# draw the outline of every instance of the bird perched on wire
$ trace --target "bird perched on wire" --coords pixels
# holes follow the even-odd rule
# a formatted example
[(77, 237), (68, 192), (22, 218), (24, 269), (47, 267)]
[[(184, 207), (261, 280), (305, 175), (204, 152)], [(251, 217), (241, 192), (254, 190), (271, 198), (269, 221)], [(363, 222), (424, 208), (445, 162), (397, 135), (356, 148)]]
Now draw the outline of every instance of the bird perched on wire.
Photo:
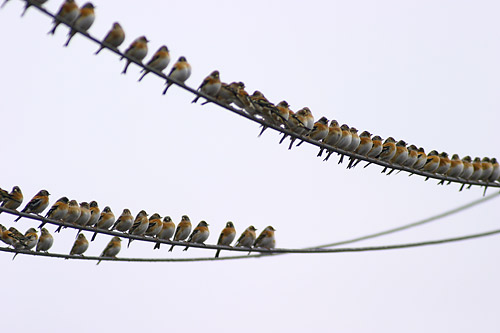
[(417, 161), (413, 166), (414, 169), (418, 170), (422, 169), (425, 165), (427, 161), (427, 155), (425, 152), (424, 148), (420, 147), (419, 147), (417, 151)]
[[(216, 98), (219, 102), (224, 104), (229, 105), (234, 101), (235, 97), (235, 95), (231, 89), (229, 89), (229, 85), (223, 82), (221, 82), (221, 86), (218, 93), (217, 92)], [(210, 101), (206, 101), (201, 104), (204, 105), (211, 102)], [(231, 83), (234, 84), (234, 83), (235, 82)]]
[[(67, 215), (69, 208), (69, 199), (66, 197), (61, 197), (54, 203), (45, 216), (45, 218), (51, 219), (56, 221), (60, 221), (61, 220)], [(42, 229), (45, 225), (46, 223), (45, 221), (40, 224), (38, 228)]]
[[(354, 127), (350, 127), (349, 130), (349, 131), (351, 134), (351, 140), (350, 144), (343, 150), (350, 151), (355, 151), (358, 147), (360, 144), (360, 138), (358, 134), (358, 130)], [(343, 162), (344, 155), (342, 154), (341, 154), (338, 164), (344, 163)]]
[(483, 157), (483, 158), (481, 161), (482, 169), (482, 173), (480, 179), (484, 181), (488, 181), (489, 178), (493, 172), (493, 165), (488, 157)]
[(161, 231), (163, 226), (162, 222), (161, 217), (158, 213), (154, 213), (154, 214), (150, 216), (149, 221), (148, 227), (145, 233), (146, 236), (152, 236), (154, 237), (158, 235)]
[[(141, 36), (132, 42), (131, 44), (127, 49), (124, 54), (142, 64), (142, 61), (146, 56), (148, 52), (148, 47), (147, 43), (149, 42), (145, 36)], [(131, 62), (129, 59), (126, 59), (126, 64), (121, 74), (126, 74), (128, 68)], [(124, 59), (123, 55), (120, 60)]]
[(473, 170), (474, 170), (472, 174), (469, 178), (469, 180), (479, 180), (481, 177), (483, 172), (482, 165), (480, 157), (476, 157), (472, 162)]
[(450, 167), (446, 174), (449, 177), (458, 177), (462, 172), (464, 168), (464, 165), (458, 154), (453, 154), (450, 163)]
[[(313, 140), (320, 141), (326, 138), (329, 132), (328, 119), (325, 117), (321, 117), (314, 125), (312, 130), (306, 136)], [(305, 141), (301, 141), (296, 145), (299, 146)]]
[[(396, 143), (395, 147), (395, 151), (394, 156), (388, 161), (392, 164), (402, 165), (407, 159), (408, 157), (408, 150), (406, 147), (406, 142), (402, 140), (400, 140)], [(392, 169), (388, 174), (389, 175), (396, 169)], [(386, 166), (382, 172), (383, 174), (387, 168)]]
[(25, 245), (24, 240), (24, 235), (23, 235), (14, 228), (7, 229), (2, 225), (0, 223), (0, 240), (7, 244), (8, 245), (12, 246), (15, 248), (21, 245), (23, 246)]
[(125, 232), (129, 230), (132, 226), (134, 223), (134, 218), (129, 209), (125, 208), (122, 213), (116, 221), (112, 227), (111, 230), (117, 230), (121, 232)]
[(275, 124), (278, 125), (282, 125), (286, 126), (287, 123), (290, 115), (290, 106), (287, 101), (280, 101), (276, 106), (276, 112), (272, 114), (272, 120), (273, 118)]
[[(164, 45), (160, 47), (147, 64), (147, 66), (148, 66), (159, 72), (162, 72), (168, 65), (170, 61), (170, 55), (168, 47)], [(151, 71), (147, 69), (143, 69), (140, 73), (145, 73), (139, 78), (139, 82)]]
[[(4, 196), (3, 199), (1, 206), (5, 208), (15, 210), (22, 204), (23, 200), (23, 195), (21, 190), (18, 186), (14, 186), (11, 192)], [(0, 210), (0, 214), (2, 213)]]
[[(78, 220), (81, 214), (81, 210), (79, 205), (77, 201), (72, 199), (69, 203), (68, 207), (68, 211), (67, 213), (62, 219), (63, 222), (72, 224), (73, 223)], [(56, 229), (56, 233), (60, 232), (62, 228), (66, 228), (67, 227), (60, 226)]]
[[(49, 197), (50, 193), (49, 192), (45, 190), (41, 190), (33, 197), (23, 209), (23, 210), (20, 212), (29, 214), (30, 213), (35, 214), (39, 214), (48, 207), (49, 203)], [(16, 222), (21, 219), (21, 216), (19, 216), (13, 221)]]
[(72, 247), (69, 254), (72, 255), (79, 255), (83, 256), (83, 255), (89, 247), (89, 243), (84, 234), (80, 233), (82, 234), (79, 234)]
[(440, 159), (440, 161), (437, 171), (436, 169), (436, 173), (442, 174), (446, 174), (448, 170), (449, 170), (451, 166), (451, 162), (446, 152), (443, 152), (438, 155)]
[[(100, 229), (107, 230), (111, 227), (112, 227), (115, 222), (115, 216), (110, 207), (106, 206), (103, 210), (98, 221), (95, 228)], [(97, 230), (93, 235), (90, 241), (94, 241), (98, 233)]]
[(432, 150), (427, 156), (426, 162), (422, 170), (433, 173), (438, 169), (440, 162), (439, 154), (436, 150)]
[[(209, 231), (207, 222), (203, 221), (200, 221), (196, 228), (193, 231), (186, 242), (191, 243), (203, 244), (208, 238), (210, 234)], [(190, 246), (188, 244), (183, 251), (187, 251)]]
[[(157, 236), (158, 239), (165, 240), (170, 240), (170, 238), (174, 235), (175, 231), (175, 225), (170, 216), (165, 216), (162, 222), (162, 228), (160, 232)], [(160, 242), (157, 242), (154, 247), (154, 249), (159, 249), (161, 244)]]
[(463, 171), (462, 172), (459, 177), (463, 179), (468, 180), (472, 175), (474, 171), (474, 168), (472, 164), (472, 160), (470, 156), (465, 156), (462, 160), (464, 167)]
[[(221, 88), (222, 84), (220, 80), (220, 76), (219, 71), (215, 70), (210, 75), (205, 78), (199, 87), (198, 90), (207, 95), (215, 98), (218, 94)], [(192, 103), (196, 103), (201, 96), (197, 96), (192, 102)]]
[(53, 237), (46, 228), (42, 228), (41, 231), (41, 236), (40, 236), (36, 247), (36, 251), (38, 252), (42, 251), (43, 252), (48, 252), (48, 250), (52, 247), (53, 243)]
[[(111, 258), (115, 258), (118, 253), (120, 252), (121, 248), (121, 239), (116, 236), (115, 235), (107, 245), (101, 254), (100, 257)], [(99, 260), (96, 265), (98, 265), (101, 261), (102, 260)]]
[(252, 225), (247, 228), (244, 231), (240, 236), (237, 241), (235, 245), (235, 247), (244, 247), (251, 248), (254, 243), (256, 239), (256, 231), (257, 229)]
[[(38, 240), (38, 236), (37, 232), (35, 228), (29, 228), (25, 233), (24, 235), (23, 244), (19, 244), (17, 247), (18, 249), (29, 250), (33, 249), (37, 244)], [(19, 252), (13, 256), (12, 260), (14, 260), (17, 255)]]
[[(192, 225), (190, 220), (188, 216), (187, 215), (183, 215), (181, 219), (181, 220), (177, 226), (174, 236), (174, 241), (181, 241), (186, 239), (190, 234), (192, 229)], [(175, 245), (172, 245), (169, 250), (169, 252), (172, 251)]]
[[(364, 156), (368, 154), (373, 147), (373, 142), (371, 138), (371, 133), (367, 131), (363, 131), (359, 136), (359, 144), (355, 151), (357, 154), (362, 155)], [(352, 168), (355, 162), (356, 162), (356, 158), (350, 157), (350, 159), (349, 163), (347, 167), (348, 169)]]
[[(221, 245), (228, 246), (232, 243), (235, 238), (236, 234), (236, 231), (233, 222), (229, 221), (226, 224), (225, 228), (222, 230), (218, 240), (217, 245)], [(216, 251), (215, 257), (218, 258), (221, 250), (220, 249)]]
[(94, 6), (92, 3), (88, 2), (89, 3), (85, 3), (79, 11), (79, 14), (74, 22), (70, 31), (68, 34), (68, 39), (64, 46), (67, 47), (73, 37), (77, 32), (75, 28), (77, 28), (85, 32), (91, 27), (95, 19)]
[(67, 23), (71, 25), (75, 21), (79, 14), (80, 10), (74, 0), (66, 0), (61, 6), (54, 19), (54, 25), (53, 29), (49, 31), (49, 34), (55, 34), (56, 29), (60, 24), (62, 19)]
[[(129, 234), (134, 235), (143, 236), (148, 228), (149, 224), (148, 214), (143, 210), (141, 210), (137, 215), (132, 226), (129, 230)], [(127, 245), (128, 248), (133, 240), (133, 239), (129, 239), (128, 246)]]
[(104, 45), (100, 45), (99, 49), (95, 52), (95, 55), (99, 54), (102, 49), (106, 46), (116, 49), (124, 42), (125, 38), (125, 33), (123, 29), (119, 23), (115, 22), (112, 27), (103, 40)]
[(412, 144), (413, 145), (408, 146), (408, 158), (401, 164), (404, 166), (412, 168), (417, 162), (418, 160), (418, 151), (416, 146)]
[(170, 72), (166, 81), (166, 85), (167, 85), (163, 92), (163, 95), (165, 95), (167, 91), (173, 83), (172, 81), (169, 81), (169, 79), (173, 79), (179, 82), (183, 83), (190, 77), (191, 73), (191, 65), (189, 64), (184, 56), (181, 56), (175, 64)]
[[(23, 11), (21, 15), (23, 18), (29, 8), (31, 7), (33, 3), (40, 6), (46, 3), (48, 1), (46, 0), (32, 0), (30, 1), (25, 1), (25, 6)], [(10, 0), (5, 0), (1, 7), (0, 8), (4, 8), (2, 7)]]
[(100, 217), (101, 212), (96, 201), (91, 201), (90, 204), (90, 208), (91, 216), (88, 222), (87, 221), (87, 226), (90, 227), (94, 226), (96, 224)]
[(271, 226), (267, 226), (261, 233), (255, 241), (254, 243), (254, 247), (257, 248), (262, 248), (271, 249), (275, 247), (275, 229)]
[[(327, 136), (322, 140), (324, 144), (334, 147), (339, 140), (341, 139), (342, 135), (342, 131), (337, 121), (335, 120), (331, 120), (330, 123)], [(320, 151), (318, 152), (317, 157), (321, 157), (323, 153), (324, 149), (325, 148), (320, 148)]]
[(90, 205), (86, 202), (81, 202), (80, 205), (80, 217), (73, 223), (76, 225), (82, 226), (86, 226), (88, 223), (91, 217)]
[(395, 156), (396, 152), (396, 141), (391, 137), (390, 137), (385, 140), (383, 145), (382, 147), (382, 151), (378, 157), (380, 160), (385, 161), (389, 161)]
[(492, 158), (491, 161), (493, 169), (492, 173), (489, 178), (488, 181), (493, 182), (499, 180), (500, 180), (500, 166), (496, 158)]

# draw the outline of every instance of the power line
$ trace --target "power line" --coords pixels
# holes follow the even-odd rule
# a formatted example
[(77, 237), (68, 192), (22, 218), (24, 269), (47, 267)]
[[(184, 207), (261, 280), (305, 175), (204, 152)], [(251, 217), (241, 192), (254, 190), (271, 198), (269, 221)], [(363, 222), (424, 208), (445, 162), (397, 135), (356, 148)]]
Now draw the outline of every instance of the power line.
[[(485, 186), (485, 193), (488, 187), (500, 188), (500, 183), (496, 182), (487, 182), (461, 179), (414, 169), (399, 165), (392, 164), (388, 162), (347, 151), (316, 141), (304, 136), (299, 135), (289, 130), (267, 122), (263, 119), (252, 116), (243, 111), (222, 103), (217, 100), (178, 81), (126, 55), (117, 49), (110, 47), (105, 43), (78, 28), (73, 26), (67, 21), (61, 18), (56, 19), (95, 43), (124, 58), (163, 79), (173, 83), (195, 95), (202, 97), (223, 108), (262, 125), (267, 128), (271, 128), (296, 139), (302, 140), (319, 148), (328, 150), (360, 160), (379, 165), (386, 168), (399, 170), (425, 177), (430, 178), (466, 185), (475, 186)], [(37, 3), (30, 0), (24, 0), (45, 14), (55, 19), (55, 15), (51, 13)]]

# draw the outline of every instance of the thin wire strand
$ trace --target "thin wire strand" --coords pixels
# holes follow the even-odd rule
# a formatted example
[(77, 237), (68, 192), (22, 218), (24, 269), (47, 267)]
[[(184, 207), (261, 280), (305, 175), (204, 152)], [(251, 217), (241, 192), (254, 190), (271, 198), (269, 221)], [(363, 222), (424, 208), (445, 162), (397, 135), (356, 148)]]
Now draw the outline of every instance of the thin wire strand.
[[(379, 165), (380, 166), (403, 171), (425, 177), (434, 179), (467, 185), (484, 186), (485, 190), (489, 187), (500, 188), (500, 183), (496, 182), (487, 182), (448, 177), (445, 175), (436, 174), (399, 165), (392, 164), (378, 159), (372, 158), (352, 152), (343, 150), (311, 139), (297, 134), (289, 130), (267, 122), (263, 119), (254, 117), (243, 111), (222, 103), (214, 98), (192, 88), (183, 83), (171, 78), (163, 73), (132, 58), (117, 49), (110, 47), (105, 43), (78, 28), (73, 26), (67, 21), (58, 17), (57, 20), (61, 22), (95, 43), (124, 58), (163, 79), (173, 83), (185, 90), (203, 98), (223, 108), (262, 125), (267, 128), (270, 128), (294, 138), (304, 141), (315, 146), (360, 160)], [(48, 11), (40, 5), (30, 0), (23, 0), (28, 2), (46, 15), (56, 19), (54, 14)]]

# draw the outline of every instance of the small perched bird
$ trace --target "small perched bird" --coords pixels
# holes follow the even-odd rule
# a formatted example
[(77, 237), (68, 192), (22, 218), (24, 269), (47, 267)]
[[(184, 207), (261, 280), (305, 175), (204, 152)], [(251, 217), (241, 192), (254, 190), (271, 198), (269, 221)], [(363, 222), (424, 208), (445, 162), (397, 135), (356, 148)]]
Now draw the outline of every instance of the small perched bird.
[[(41, 190), (33, 197), (23, 209), (21, 212), (29, 214), (30, 213), (34, 214), (38, 214), (42, 212), (46, 209), (49, 204), (49, 192), (45, 190)], [(21, 216), (19, 216), (13, 221), (16, 222), (21, 219)]]
[(417, 161), (413, 166), (414, 169), (418, 170), (422, 169), (425, 165), (427, 161), (427, 156), (424, 150), (424, 148), (420, 147), (417, 151)]
[[(142, 61), (146, 56), (148, 52), (148, 48), (147, 43), (149, 42), (145, 36), (141, 36), (132, 42), (128, 49), (125, 51), (125, 55), (139, 62), (140, 63), (142, 63)], [(129, 59), (126, 59), (126, 64), (123, 71), (122, 70), (122, 74), (126, 74), (128, 68), (131, 62)], [(125, 58), (123, 57), (122, 56), (121, 60)]]
[(451, 166), (451, 162), (446, 152), (443, 152), (438, 155), (440, 159), (440, 161), (438, 169), (437, 168), (436, 173), (442, 174), (446, 174), (450, 168)]
[(13, 238), (14, 240), (12, 246), (16, 249), (23, 249), (26, 245), (26, 241), (25, 236), (14, 227), (10, 227), (8, 230), (9, 234), (9, 236)]
[[(187, 241), (189, 243), (193, 243), (204, 244), (204, 243), (208, 238), (210, 233), (209, 232), (208, 226), (207, 222), (203, 221), (200, 221), (196, 228), (193, 231), (189, 237)], [(183, 251), (187, 251), (190, 246), (188, 244)]]
[[(181, 220), (177, 226), (174, 236), (174, 241), (181, 241), (186, 239), (190, 235), (192, 227), (191, 221), (187, 215), (183, 215), (181, 219)], [(168, 252), (172, 251), (175, 245), (172, 245)]]
[[(56, 201), (49, 210), (45, 216), (46, 218), (58, 221), (62, 220), (67, 214), (68, 213), (69, 205), (69, 199), (66, 197), (62, 197)], [(47, 222), (42, 222), (39, 226), (40, 229), (44, 227), (46, 223)]]
[(346, 148), (350, 146), (352, 141), (352, 134), (348, 125), (344, 124), (340, 127), (341, 129), (341, 139), (337, 142), (335, 146), (340, 149), (346, 150)]
[[(173, 221), (171, 220), (170, 216), (165, 216), (162, 222), (162, 229), (158, 235), (157, 236), (158, 239), (165, 240), (170, 240), (170, 238), (174, 235), (175, 231), (175, 225)], [(154, 249), (159, 249), (161, 244), (160, 242), (157, 242), (154, 247)]]
[[(69, 202), (67, 214), (62, 218), (62, 221), (66, 223), (71, 223), (71, 224), (78, 220), (81, 214), (81, 210), (79, 205), (77, 201), (76, 200), (72, 200)], [(60, 232), (63, 227), (64, 226), (60, 226), (56, 229), (55, 233)]]
[(70, 255), (79, 255), (83, 256), (83, 253), (85, 253), (89, 246), (89, 243), (84, 234), (79, 234), (72, 247), (70, 253)]
[(440, 161), (440, 159), (438, 155), (438, 152), (434, 150), (433, 150), (427, 155), (427, 159), (425, 164), (422, 170), (433, 173), (438, 169)]
[[(47, 2), (47, 0), (31, 0), (32, 3), (29, 2), (31, 1), (26, 1), (24, 9), (21, 15), (21, 17), (25, 17), (24, 16), (29, 8), (33, 5), (31, 4), (34, 3), (41, 6)], [(2, 8), (4, 5), (8, 0), (5, 0), (4, 4), (3, 3)]]
[(245, 230), (240, 236), (237, 241), (235, 245), (235, 247), (244, 247), (251, 248), (254, 243), (256, 239), (256, 231), (257, 229), (252, 225), (245, 229)]
[[(328, 119), (325, 117), (321, 117), (314, 125), (312, 130), (306, 135), (313, 140), (320, 141), (326, 138), (329, 132)], [(301, 141), (301, 142), (296, 145), (299, 146), (305, 141)]]
[[(236, 230), (235, 230), (233, 222), (229, 221), (228, 223), (227, 221), (225, 228), (222, 230), (218, 240), (217, 245), (221, 245), (228, 246), (232, 243), (235, 238), (236, 234)], [(221, 250), (220, 249), (216, 251), (215, 257), (218, 258)]]
[(80, 12), (80, 10), (74, 0), (65, 0), (65, 1), (61, 6), (59, 10), (54, 19), (54, 25), (53, 29), (49, 31), (49, 34), (55, 34), (55, 32), (57, 28), (61, 22), (60, 19), (64, 20), (69, 24), (73, 24)]
[(158, 213), (154, 213), (154, 214), (150, 216), (149, 221), (148, 227), (145, 233), (146, 236), (152, 236), (154, 237), (158, 235), (161, 231), (163, 226), (162, 222), (161, 217)]
[(481, 175), (480, 180), (487, 181), (491, 175), (493, 171), (493, 165), (488, 157), (484, 157), (481, 161), (482, 170), (482, 174)]
[(88, 223), (91, 217), (90, 205), (86, 202), (81, 202), (80, 205), (80, 217), (73, 223), (76, 225), (82, 226), (86, 226)]
[(79, 11), (79, 14), (73, 24), (73, 26), (68, 34), (68, 39), (64, 46), (67, 47), (73, 37), (77, 31), (74, 29), (77, 28), (85, 32), (91, 27), (95, 19), (94, 6), (92, 3), (88, 2), (89, 3), (85, 3)]
[[(293, 124), (289, 128), (298, 135), (306, 135), (313, 129), (314, 125), (314, 119), (310, 110), (306, 106), (290, 116), (289, 119), (289, 124)], [(295, 137), (291, 137), (290, 140), (289, 149), (291, 149), (296, 139)], [(310, 123), (312, 119), (312, 124)]]
[(233, 101), (234, 104), (239, 107), (243, 109), (248, 113), (251, 115), (254, 115), (256, 111), (255, 110), (249, 96), (248, 92), (246, 92), (245, 88), (245, 84), (242, 82), (234, 82), (228, 86), (229, 90), (234, 91), (234, 95), (235, 97)]
[[(119, 23), (115, 22), (112, 27), (103, 40), (103, 41), (106, 45), (104, 46), (106, 46), (116, 49), (124, 42), (125, 38), (125, 34), (123, 29)], [(100, 52), (104, 47), (103, 45), (100, 45), (99, 49), (95, 52), (95, 55), (99, 54)]]
[(415, 145), (411, 145), (407, 147), (408, 151), (408, 158), (401, 164), (404, 166), (412, 168), (417, 162), (418, 158), (418, 151), (416, 146)]
[(479, 180), (481, 177), (483, 172), (481, 160), (479, 157), (476, 157), (472, 162), (473, 170), (474, 170), (472, 174), (469, 178), (469, 180)]
[[(170, 61), (170, 55), (169, 50), (166, 45), (162, 45), (147, 64), (147, 66), (148, 66), (159, 72), (162, 72), (168, 65)], [(140, 77), (138, 81), (140, 82), (150, 71), (144, 68), (141, 72), (145, 73)]]
[(271, 249), (275, 247), (275, 229), (271, 226), (267, 226), (261, 233), (255, 241), (254, 243), (254, 247), (257, 248), (262, 248)]
[[(219, 71), (215, 70), (210, 75), (205, 78), (199, 87), (198, 90), (207, 95), (215, 98), (218, 94), (220, 89), (221, 89), (222, 84), (220, 80), (220, 76)], [(200, 97), (201, 96), (197, 96), (192, 102), (192, 103), (196, 103)]]
[(125, 232), (127, 231), (133, 226), (134, 222), (134, 218), (129, 209), (124, 209), (122, 213), (116, 221), (112, 227), (111, 230), (115, 230), (115, 229), (121, 232)]
[(2, 225), (0, 223), (0, 240), (7, 244), (8, 245), (15, 247), (19, 244), (23, 244), (24, 246), (23, 240), (24, 242), (24, 235), (19, 236), (19, 232), (17, 233), (12, 231), (12, 228), (8, 229), (7, 229)]
[(493, 168), (492, 174), (490, 176), (488, 180), (488, 181), (493, 182), (499, 180), (500, 180), (500, 166), (496, 158), (492, 158), (491, 161)]
[(90, 204), (91, 217), (87, 223), (87, 226), (90, 227), (94, 226), (98, 221), (100, 217), (101, 212), (96, 201), (91, 201)]
[[(108, 205), (103, 210), (97, 223), (96, 226), (97, 229), (101, 229), (106, 230), (113, 226), (115, 222), (115, 216)], [(94, 241), (98, 233), (99, 232), (95, 232), (90, 241)]]
[(459, 177), (463, 179), (468, 180), (472, 175), (474, 171), (474, 168), (472, 164), (472, 160), (470, 156), (465, 156), (462, 160), (464, 167), (463, 171), (462, 172)]
[(394, 155), (390, 162), (394, 164), (403, 165), (403, 164), (408, 158), (408, 150), (406, 146), (407, 144), (404, 140), (399, 140), (396, 144), (396, 150)]
[[(323, 143), (330, 146), (335, 147), (338, 141), (341, 139), (342, 135), (342, 131), (337, 121), (335, 120), (331, 120), (330, 123), (327, 136), (323, 139)], [(321, 157), (324, 150), (325, 149), (321, 148), (317, 155), (317, 157)]]
[[(230, 89), (228, 84), (221, 82), (221, 87), (219, 91), (216, 96), (216, 99), (220, 102), (224, 104), (229, 105), (236, 99), (235, 95), (231, 89)], [(211, 101), (207, 101), (202, 103), (203, 106)], [(231, 83), (234, 84), (234, 83), (235, 82)]]
[[(363, 155), (363, 156), (368, 154), (373, 147), (373, 142), (371, 138), (371, 134), (367, 131), (363, 131), (359, 136), (359, 144), (355, 151), (356, 154)], [(349, 163), (347, 167), (349, 169), (353, 167), (356, 161), (356, 158), (352, 157), (350, 157), (350, 159)]]
[(391, 136), (384, 141), (382, 151), (378, 157), (380, 160), (385, 161), (389, 161), (395, 156), (396, 152), (396, 142)]
[[(137, 215), (132, 226), (129, 230), (129, 234), (134, 235), (143, 236), (148, 228), (149, 224), (148, 214), (143, 210), (141, 210)], [(128, 246), (127, 245), (128, 248), (133, 240), (133, 239), (129, 239)]]
[(38, 237), (37, 230), (34, 228), (30, 228), (25, 232), (24, 237), (24, 242), (25, 244), (24, 249), (29, 250), (34, 249), (38, 242)]
[(462, 173), (464, 169), (464, 165), (462, 160), (460, 159), (458, 154), (453, 154), (450, 163), (450, 167), (446, 174), (449, 177), (457, 177)]
[(46, 252), (52, 247), (53, 243), (53, 237), (46, 228), (42, 228), (41, 231), (41, 236), (40, 236), (36, 247), (36, 251), (39, 252), (39, 251)]
[(191, 73), (191, 65), (189, 64), (184, 56), (181, 56), (178, 60), (174, 65), (170, 73), (169, 72), (168, 78), (166, 82), (166, 87), (163, 92), (163, 95), (165, 95), (167, 91), (173, 83), (173, 82), (169, 81), (169, 79), (173, 79), (179, 82), (183, 83), (190, 77)]
[[(121, 239), (116, 236), (115, 235), (107, 245), (101, 254), (100, 257), (113, 258), (115, 258), (118, 253), (120, 252), (121, 248)], [(98, 265), (101, 261), (102, 260), (99, 260), (96, 265)]]
[(360, 138), (358, 134), (358, 130), (356, 128), (352, 127), (350, 127), (351, 137), (351, 142), (349, 146), (347, 146), (345, 150), (350, 151), (354, 151), (359, 147), (360, 143)]
[[(22, 204), (23, 200), (23, 195), (21, 190), (18, 186), (14, 186), (11, 192), (6, 196), (4, 196), (1, 206), (5, 208), (15, 210)], [(0, 214), (2, 213), (0, 210)]]

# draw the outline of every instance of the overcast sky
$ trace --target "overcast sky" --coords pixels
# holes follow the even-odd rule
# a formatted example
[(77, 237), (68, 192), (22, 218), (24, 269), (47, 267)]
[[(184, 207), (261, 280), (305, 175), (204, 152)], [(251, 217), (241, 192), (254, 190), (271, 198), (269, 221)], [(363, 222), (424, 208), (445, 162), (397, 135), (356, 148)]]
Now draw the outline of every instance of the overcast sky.
[[(51, 203), (63, 196), (80, 201), (97, 200), (102, 208), (108, 204), (117, 215), (126, 207), (135, 215), (139, 210), (171, 216), (177, 224), (184, 213), (195, 223), (203, 219), (211, 225), (209, 243), (215, 243), (226, 221), (234, 221), (238, 234), (253, 223), (259, 230), (274, 225), (278, 247), (296, 248), (337, 241), (409, 223), (481, 198), (482, 189), (476, 188), (458, 193), (459, 185), (436, 186), (437, 181), (402, 173), (386, 177), (377, 165), (348, 171), (333, 158), (327, 163), (316, 157), (317, 148), (305, 144), (289, 151), (276, 132), (268, 131), (260, 138), (258, 125), (216, 106), (190, 104), (194, 96), (174, 86), (162, 97), (163, 81), (151, 74), (138, 84), (139, 68), (133, 65), (121, 76), (124, 63), (107, 50), (94, 57), (97, 46), (78, 34), (65, 49), (67, 27), (60, 26), (54, 37), (47, 35), (52, 19), (31, 8), (21, 20), (22, 1), (10, 1), (0, 13), (0, 28), (3, 46), (0, 101), (2, 141), (1, 188), (21, 187), (27, 201), (42, 187), (51, 192)], [(126, 31), (125, 49), (134, 38), (144, 35), (150, 40), (150, 55), (165, 43), (171, 51), (172, 63), (183, 54), (194, 68), (187, 83), (195, 88), (212, 70), (219, 69), (223, 82), (244, 81), (250, 93), (259, 88), (273, 103), (286, 99), (295, 111), (308, 105), (318, 120), (322, 115), (357, 128), (451, 154), (499, 157), (500, 89), (500, 4), (496, 1), (208, 1), (95, 1), (97, 18), (89, 33), (102, 38), (116, 20)], [(10, 332), (24, 332), (45, 325), (45, 331), (60, 332), (167, 330), (238, 332), (272, 331), (279, 332), (329, 331), (346, 332), (498, 331), (500, 237), (496, 236), (457, 243), (413, 249), (372, 252), (285, 256), (224, 262), (184, 263), (101, 263), (35, 257), (0, 253), (3, 288), (3, 327)], [(437, 239), (499, 228), (499, 198), (460, 214), (408, 231), (361, 243), (352, 246), (382, 245)], [(169, 257), (214, 256), (214, 252), (192, 248), (186, 253), (180, 249), (152, 251), (153, 244), (136, 242), (118, 255), (124, 257)], [(67, 229), (56, 236), (52, 252), (69, 253), (76, 231)], [(99, 235), (86, 254), (99, 255), (110, 237)], [(22, 231), (38, 223), (23, 219), (15, 225)], [(13, 216), (1, 214), (0, 223), (12, 227)], [(56, 12), (61, 1), (50, 1), (45, 7)]]

